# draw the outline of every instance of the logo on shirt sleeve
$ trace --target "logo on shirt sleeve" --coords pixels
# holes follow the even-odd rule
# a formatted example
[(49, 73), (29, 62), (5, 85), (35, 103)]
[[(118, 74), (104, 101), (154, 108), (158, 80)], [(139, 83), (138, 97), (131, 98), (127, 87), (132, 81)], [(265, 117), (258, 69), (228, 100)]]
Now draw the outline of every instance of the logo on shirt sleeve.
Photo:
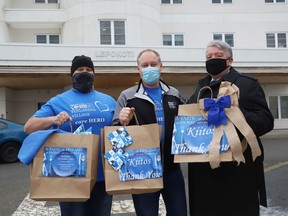
[(176, 109), (177, 105), (176, 102), (172, 101), (168, 101), (168, 105), (170, 109)]

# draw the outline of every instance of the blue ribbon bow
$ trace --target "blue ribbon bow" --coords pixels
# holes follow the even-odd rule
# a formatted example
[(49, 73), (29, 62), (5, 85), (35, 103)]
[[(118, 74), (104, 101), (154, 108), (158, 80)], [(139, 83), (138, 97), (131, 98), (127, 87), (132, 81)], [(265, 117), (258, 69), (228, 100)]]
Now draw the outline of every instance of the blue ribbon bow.
[(205, 98), (204, 101), (204, 108), (207, 112), (208, 110), (208, 125), (209, 127), (212, 123), (213, 124), (217, 127), (222, 124), (227, 124), (226, 114), (225, 112), (225, 108), (230, 108), (231, 104), (231, 99), (229, 95), (225, 96), (220, 97), (218, 100), (217, 100), (210, 98)]

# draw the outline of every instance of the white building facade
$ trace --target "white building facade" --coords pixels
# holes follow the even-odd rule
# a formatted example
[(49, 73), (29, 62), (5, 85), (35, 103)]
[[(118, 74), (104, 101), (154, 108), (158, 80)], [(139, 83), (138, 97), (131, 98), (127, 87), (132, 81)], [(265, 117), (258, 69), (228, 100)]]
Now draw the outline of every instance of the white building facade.
[(233, 66), (239, 71), (257, 77), (266, 94), (267, 100), (275, 118), (275, 130), (284, 131), (288, 129), (288, 0), (136, 0), (0, 0), (0, 113), (1, 117), (24, 123), (39, 107), (43, 103), (53, 96), (69, 88), (71, 83), (70, 70), (71, 61), (75, 55), (87, 55), (91, 57), (95, 66), (95, 89), (109, 94), (116, 99), (122, 90), (136, 83), (139, 79), (139, 75), (136, 69), (136, 56), (142, 50), (148, 48), (155, 49), (160, 53), (164, 67), (162, 78), (168, 83), (179, 89), (183, 96), (187, 98), (192, 94), (198, 79), (205, 76), (205, 51), (207, 43), (214, 39), (224, 40), (233, 47), (234, 57)]

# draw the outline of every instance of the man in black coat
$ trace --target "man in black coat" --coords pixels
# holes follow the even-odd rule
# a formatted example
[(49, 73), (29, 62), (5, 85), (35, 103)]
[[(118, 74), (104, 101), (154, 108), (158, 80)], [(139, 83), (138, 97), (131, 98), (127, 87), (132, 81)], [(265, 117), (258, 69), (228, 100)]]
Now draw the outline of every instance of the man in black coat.
[[(237, 167), (237, 162), (221, 162), (219, 167), (215, 169), (211, 168), (209, 163), (189, 163), (188, 167), (189, 187), (189, 204), (191, 216), (257, 216), (260, 214), (259, 205), (267, 207), (263, 162), (264, 158), (264, 151), (259, 137), (267, 133), (273, 129), (274, 125), (274, 119), (268, 107), (263, 90), (258, 81), (254, 78), (239, 73), (232, 67), (233, 57), (232, 49), (227, 43), (220, 41), (212, 41), (207, 45), (206, 56), (206, 70), (209, 74), (204, 78), (198, 81), (198, 85), (194, 93), (187, 102), (190, 103), (197, 103), (197, 99), (200, 89), (205, 86), (210, 86), (213, 92), (213, 98), (217, 98), (220, 84), (223, 80), (236, 85), (239, 89), (240, 94), (239, 101), (239, 107), (249, 125), (255, 134), (258, 140), (262, 154), (253, 161), (250, 147), (248, 146), (243, 153), (245, 158), (245, 163), (240, 163)], [(202, 90), (200, 93), (200, 98), (210, 98), (212, 93), (208, 90)], [(238, 133), (240, 140), (243, 140), (243, 135)]]

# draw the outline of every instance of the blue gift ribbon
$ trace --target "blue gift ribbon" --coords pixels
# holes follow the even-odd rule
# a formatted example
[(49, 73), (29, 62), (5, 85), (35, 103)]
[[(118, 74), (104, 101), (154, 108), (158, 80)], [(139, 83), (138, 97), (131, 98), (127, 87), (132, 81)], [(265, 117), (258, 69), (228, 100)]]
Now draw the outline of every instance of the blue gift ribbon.
[(218, 100), (217, 100), (210, 98), (205, 98), (204, 101), (204, 108), (207, 112), (208, 110), (208, 125), (209, 127), (212, 123), (213, 124), (217, 127), (222, 124), (226, 125), (227, 123), (225, 108), (230, 108), (231, 104), (231, 99), (229, 95), (225, 96), (220, 97)]

